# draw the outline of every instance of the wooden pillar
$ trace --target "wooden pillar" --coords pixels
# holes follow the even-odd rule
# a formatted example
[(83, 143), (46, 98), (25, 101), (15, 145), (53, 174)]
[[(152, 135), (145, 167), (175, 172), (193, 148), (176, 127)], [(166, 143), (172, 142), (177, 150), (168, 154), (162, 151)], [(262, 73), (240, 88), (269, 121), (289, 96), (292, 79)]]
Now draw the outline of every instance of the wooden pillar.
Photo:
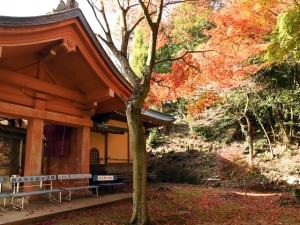
[(90, 156), (89, 158), (90, 144), (90, 127), (79, 127), (81, 128), (77, 128), (77, 153), (76, 158), (75, 173), (78, 174), (85, 174), (90, 173), (90, 167), (89, 169), (90, 162), (89, 164)]
[(109, 158), (108, 153), (108, 133), (105, 133), (104, 148), (104, 163), (106, 167), (108, 163), (108, 156)]
[[(24, 176), (37, 176), (42, 174), (41, 168), (42, 164), (42, 150), (43, 132), (44, 120), (42, 119), (33, 118), (28, 121), (27, 131), (26, 146), (25, 157), (25, 161)], [(30, 187), (24, 187), (24, 192), (32, 190)], [(37, 198), (38, 198), (38, 196), (34, 196), (33, 198), (31, 195), (30, 199)], [(24, 186), (28, 185), (25, 182)]]
[(43, 132), (44, 120), (35, 118), (33, 118), (28, 121), (27, 132), (26, 144), (25, 161), (25, 165), (24, 176), (34, 176), (41, 175), (42, 155), (42, 150)]
[[(42, 166), (43, 146), (42, 148), (43, 142), (43, 137), (44, 119), (38, 118), (33, 117), (28, 120), (27, 133), (26, 139), (25, 162), (24, 172), (24, 176), (37, 176), (42, 175)], [(46, 95), (43, 93), (36, 92), (36, 96), (34, 103), (34, 109), (45, 110), (45, 103)], [(24, 187), (24, 191), (30, 191), (30, 187)], [(30, 198), (37, 198), (35, 196)], [(25, 184), (25, 186), (29, 184)]]

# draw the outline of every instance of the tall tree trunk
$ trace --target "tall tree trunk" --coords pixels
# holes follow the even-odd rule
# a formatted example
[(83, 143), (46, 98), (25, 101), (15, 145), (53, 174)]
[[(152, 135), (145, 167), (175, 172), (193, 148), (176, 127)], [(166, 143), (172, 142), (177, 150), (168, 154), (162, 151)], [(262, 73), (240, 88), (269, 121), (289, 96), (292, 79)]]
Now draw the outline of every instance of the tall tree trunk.
[[(236, 118), (241, 128), (242, 133), (246, 136), (245, 140), (248, 146), (249, 150), (249, 162), (252, 166), (253, 162), (254, 154), (253, 146), (252, 127), (251, 121), (247, 113), (248, 113), (249, 104), (250, 98), (250, 93), (246, 92), (248, 93), (245, 93), (246, 101), (244, 109), (242, 109), (237, 105), (234, 106), (237, 107), (240, 113), (238, 114), (240, 115), (235, 115)], [(242, 119), (245, 118), (247, 124), (244, 123)], [(247, 126), (247, 130), (246, 128)], [(240, 116), (241, 115), (243, 116)]]
[(248, 143), (249, 149), (249, 159), (251, 166), (253, 163), (254, 154), (253, 145), (252, 128), (252, 126), (251, 121), (247, 113), (248, 111), (250, 100), (250, 94), (248, 91), (246, 94), (246, 105), (244, 111), (244, 117), (246, 118), (247, 124), (247, 131), (246, 142)]
[(282, 130), (283, 136), (283, 141), (287, 144), (289, 144), (291, 141), (290, 137), (287, 132), (286, 128), (281, 118), (280, 113), (276, 105), (275, 107), (274, 105), (273, 110), (274, 114), (277, 122), (279, 125), (281, 132)]
[[(290, 106), (291, 107), (290, 110), (290, 121), (291, 119), (290, 130), (289, 134), (291, 141), (294, 135), (294, 128), (295, 130), (294, 123), (295, 119), (294, 110), (294, 103), (292, 102)], [(293, 76), (294, 74), (293, 81), (293, 99), (295, 95), (295, 91), (297, 87), (297, 65), (296, 63), (293, 67)]]
[[(249, 150), (249, 162), (252, 166), (253, 162), (254, 154), (253, 146), (252, 129), (251, 122), (249, 118), (245, 113), (244, 115), (247, 122), (247, 125), (243, 123), (244, 122), (240, 119), (238, 119), (238, 121), (241, 127), (242, 132), (245, 136), (246, 138), (246, 142), (248, 146)], [(248, 127), (247, 128), (247, 129), (244, 128)]]
[(131, 107), (127, 107), (126, 112), (128, 127), (130, 135), (129, 139), (133, 155), (133, 189), (134, 187), (133, 196), (133, 211), (131, 219), (131, 224), (147, 225), (151, 224), (148, 213), (147, 200), (147, 155), (144, 135), (144, 131), (141, 119), (141, 108), (137, 107), (136, 109), (132, 104)]
[(257, 114), (253, 106), (252, 105), (252, 110), (255, 116), (262, 128), (264, 132), (268, 142), (271, 156), (272, 159), (273, 157), (273, 150), (270, 140), (269, 136), (261, 120)]
[[(270, 113), (267, 107), (265, 106), (267, 105), (263, 105), (264, 108), (267, 113), (267, 119), (273, 136), (273, 141), (276, 142), (276, 135), (273, 124), (270, 117)], [(262, 99), (261, 98), (256, 92), (256, 96), (262, 101), (265, 101)]]

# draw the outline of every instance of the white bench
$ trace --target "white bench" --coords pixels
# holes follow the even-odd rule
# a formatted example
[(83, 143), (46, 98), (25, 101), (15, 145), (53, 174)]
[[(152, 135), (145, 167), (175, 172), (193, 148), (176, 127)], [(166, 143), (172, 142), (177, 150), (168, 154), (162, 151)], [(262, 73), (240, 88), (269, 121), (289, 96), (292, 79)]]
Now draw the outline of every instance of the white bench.
[(2, 193), (2, 185), (4, 182), (4, 178), (2, 177), (0, 177), (0, 199), (3, 199), (3, 207), (0, 207), (0, 210), (5, 211), (6, 203), (6, 198), (11, 198), (11, 195), (6, 193)]
[[(92, 185), (88, 185), (89, 183), (89, 179), (92, 178), (92, 174), (59, 174), (58, 177), (61, 183), (61, 189), (62, 189), (69, 192), (67, 196), (61, 199), (71, 201), (72, 190), (73, 191), (86, 189), (87, 191), (86, 193), (87, 195), (98, 196), (98, 186)], [(95, 188), (96, 194), (92, 194), (94, 193), (90, 190)], [(72, 186), (69, 185), (73, 184), (72, 185)], [(73, 181), (76, 180), (78, 181)]]
[[(55, 175), (44, 175), (40, 176), (34, 176), (14, 177), (10, 177), (10, 183), (13, 184), (13, 192), (11, 195), (11, 207), (16, 209), (23, 210), (24, 208), (24, 198), (29, 196), (36, 195), (48, 194), (49, 198), (51, 202), (57, 202), (61, 203), (61, 193), (62, 189), (60, 188), (53, 189), (52, 186), (52, 182), (53, 180), (57, 180), (57, 176)], [(25, 183), (25, 184), (29, 183), (31, 184), (22, 187), (23, 190), (27, 187), (31, 189), (34, 188), (38, 188), (38, 190), (32, 190), (25, 192), (20, 192), (21, 186), (20, 188), (20, 183)], [(14, 203), (14, 198), (21, 198), (21, 203), (17, 204), (18, 203)], [(58, 193), (58, 197), (56, 199), (56, 197), (52, 195), (54, 193)]]
[(101, 187), (103, 193), (105, 187), (110, 187), (113, 193), (113, 189), (116, 186), (121, 186), (121, 192), (122, 190), (122, 186), (126, 183), (120, 182), (116, 182), (117, 180), (117, 175), (93, 175), (93, 181), (95, 185)]

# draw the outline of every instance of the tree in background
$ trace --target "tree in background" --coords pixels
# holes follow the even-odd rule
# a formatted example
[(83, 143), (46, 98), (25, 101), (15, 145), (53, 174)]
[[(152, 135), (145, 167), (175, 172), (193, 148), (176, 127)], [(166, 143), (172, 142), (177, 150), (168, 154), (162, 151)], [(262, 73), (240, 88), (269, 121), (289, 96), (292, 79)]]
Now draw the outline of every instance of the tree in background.
[[(147, 99), (147, 104), (154, 105), (163, 109), (171, 103), (174, 105), (178, 104), (178, 107), (182, 106), (182, 99), (189, 108), (189, 115), (192, 109), (198, 109), (203, 106), (202, 100), (206, 101), (205, 98), (210, 95), (213, 96), (215, 93), (205, 90), (200, 90), (199, 86), (195, 85), (195, 80), (202, 81), (202, 88), (207, 80), (204, 76), (201, 80), (200, 77), (201, 70), (198, 62), (192, 58), (192, 54), (199, 54), (203, 55), (206, 51), (197, 50), (200, 44), (209, 40), (209, 36), (205, 34), (204, 30), (208, 30), (213, 27), (213, 23), (207, 20), (214, 7), (207, 7), (204, 5), (185, 4), (180, 5), (172, 10), (169, 14), (168, 18), (164, 21), (159, 38), (160, 40), (157, 51), (157, 59), (160, 63), (155, 66), (153, 77), (151, 81), (151, 89)], [(217, 4), (216, 0), (214, 3)]]
[(257, 55), (260, 55), (267, 43), (266, 34), (271, 32), (276, 23), (276, 17), (268, 11), (274, 5), (255, 1), (233, 1), (226, 1), (222, 7), (215, 7), (209, 10), (200, 6), (195, 10), (189, 10), (188, 5), (176, 8), (175, 13), (169, 17), (167, 25), (168, 29), (164, 33), (163, 40), (166, 40), (166, 46), (177, 46), (176, 51), (172, 51), (175, 57), (180, 56), (172, 65), (171, 72), (160, 73), (159, 69), (153, 77), (155, 82), (152, 83), (151, 94), (151, 104), (161, 105), (162, 99), (169, 99), (174, 102), (179, 96), (189, 100), (188, 105), (190, 116), (199, 116), (205, 108), (205, 105), (220, 103), (218, 93), (221, 89), (236, 87), (243, 83), (243, 79), (259, 70)]
[[(275, 45), (274, 53), (279, 47), (274, 36), (274, 31), (279, 30), (276, 26), (281, 19), (281, 13), (286, 14), (293, 5), (293, 1), (288, 0), (279, 2), (266, 0), (242, 1), (234, 1), (226, 1), (226, 6), (223, 10), (214, 12), (211, 16), (215, 24), (215, 29), (208, 31), (212, 38), (205, 44), (210, 48), (216, 50), (206, 53), (206, 60), (201, 61), (202, 76), (211, 77), (212, 86), (219, 90), (227, 95), (227, 104), (231, 102), (230, 107), (239, 123), (249, 147), (250, 162), (251, 164), (254, 156), (253, 122), (257, 123), (264, 132), (270, 148), (271, 157), (273, 157), (273, 153), (269, 136), (266, 130), (266, 121), (273, 133), (275, 139), (274, 127), (270, 120), (269, 112), (271, 111), (271, 115), (281, 127), (281, 130), (288, 141), (290, 135), (287, 135), (286, 122), (291, 120), (283, 119), (281, 111), (275, 103), (270, 108), (270, 99), (273, 103), (285, 96), (292, 96), (290, 90), (277, 89), (272, 98), (266, 92), (271, 91), (274, 86), (274, 80), (270, 74), (269, 80), (265, 79), (265, 83), (260, 83), (262, 77), (270, 71), (277, 71), (266, 67), (272, 64), (264, 64), (266, 49), (270, 52), (267, 56), (275, 55), (271, 52)], [(288, 72), (282, 68), (280, 72), (285, 73)], [(292, 91), (294, 85), (288, 86)], [(284, 107), (291, 109), (295, 110), (295, 107)], [(287, 100), (284, 105), (290, 105)], [(284, 115), (290, 114), (291, 118), (292, 112)], [(264, 118), (262, 112), (266, 115)]]
[[(233, 0), (224, 2), (223, 7), (215, 7), (214, 10), (200, 13), (201, 9), (186, 11), (188, 5), (176, 8), (174, 16), (169, 16), (168, 30), (163, 33), (167, 41), (165, 46), (176, 46), (176, 51), (171, 51), (175, 56), (181, 51), (187, 55), (173, 63), (170, 71), (157, 71), (153, 77), (157, 82), (152, 83), (150, 103), (160, 105), (163, 99), (174, 101), (179, 97), (186, 99), (187, 103), (188, 114), (196, 118), (205, 110), (207, 106), (221, 104), (224, 96), (229, 95), (234, 100), (235, 90), (244, 100), (235, 105), (237, 114), (236, 118), (240, 125), (250, 149), (250, 159), (253, 160), (253, 134), (251, 120), (255, 119), (263, 131), (270, 147), (271, 157), (273, 153), (271, 143), (266, 127), (269, 127), (272, 131), (274, 139), (276, 138), (274, 127), (280, 127), (280, 131), (287, 143), (290, 141), (298, 112), (298, 107), (295, 103), (295, 93), (297, 93), (298, 67), (299, 30), (299, 5), (297, 1), (287, 0), (282, 1), (260, 0), (251, 1), (247, 0), (238, 1)], [(288, 80), (278, 77), (279, 73), (283, 76), (289, 76), (294, 82), (290, 83), (290, 78), (286, 84), (290, 87), (288, 89), (277, 86), (272, 98), (264, 90), (265, 86), (270, 91), (274, 90), (274, 80)], [(291, 69), (287, 70), (283, 67), (274, 69), (274, 63), (283, 62), (291, 64)], [(269, 83), (260, 84), (261, 79), (257, 79), (265, 73), (270, 75)], [(201, 49), (201, 54), (187, 54), (192, 51), (186, 51), (190, 46), (197, 50)], [(201, 20), (206, 23), (210, 26), (199, 26)], [(271, 117), (276, 120), (276, 126), (272, 124)], [(199, 19), (198, 15), (205, 16), (205, 20)], [(273, 80), (271, 72), (277, 76)], [(188, 17), (182, 17), (186, 13)], [(266, 112), (266, 116), (261, 115)]]
[[(156, 73), (153, 73), (155, 64), (176, 59), (164, 59), (156, 60), (157, 47), (160, 42), (159, 36), (161, 21), (165, 19), (163, 12), (167, 10), (172, 10), (178, 3), (185, 4), (185, 1), (167, 0), (156, 0), (152, 1), (132, 0), (121, 1), (117, 0), (111, 1), (100, 0), (100, 4), (93, 4), (97, 1), (88, 0), (102, 29), (102, 33), (96, 34), (101, 41), (106, 44), (120, 64), (124, 75), (132, 85), (134, 89), (130, 99), (124, 99), (126, 115), (130, 137), (130, 144), (133, 154), (133, 185), (134, 189), (133, 198), (133, 211), (131, 221), (132, 224), (151, 224), (148, 213), (146, 189), (147, 179), (147, 157), (144, 133), (141, 117), (141, 112), (146, 98), (150, 89), (150, 81)], [(142, 68), (134, 70), (130, 63), (129, 56), (129, 47), (130, 40), (136, 29), (140, 26), (146, 27), (147, 56)], [(118, 12), (120, 16), (119, 42), (113, 37), (107, 15), (114, 12)], [(215, 1), (203, 0), (190, 2), (196, 9), (198, 6), (205, 7), (211, 7), (210, 3)], [(183, 56), (178, 57), (183, 59)]]
[[(165, 103), (174, 102), (181, 98), (188, 102), (187, 108), (191, 116), (199, 116), (207, 106), (221, 103), (224, 96), (234, 88), (244, 87), (248, 85), (246, 78), (260, 74), (264, 67), (269, 66), (279, 59), (293, 59), (296, 65), (298, 54), (298, 36), (299, 30), (296, 22), (299, 20), (299, 3), (295, 0), (275, 1), (271, 0), (191, 1), (167, 1), (159, 0), (146, 2), (138, 0), (134, 1), (100, 1), (100, 6), (94, 5), (92, 0), (88, 0), (95, 11), (100, 14), (99, 23), (104, 33), (97, 35), (101, 41), (105, 43), (118, 60), (124, 74), (134, 88), (132, 96), (124, 101), (126, 106), (126, 115), (130, 134), (130, 144), (133, 150), (134, 172), (134, 206), (131, 222), (138, 224), (150, 224), (146, 200), (146, 152), (141, 120), (141, 110), (147, 97), (147, 104), (161, 106)], [(263, 110), (255, 110), (258, 102), (254, 100), (262, 86), (256, 83), (257, 86), (249, 91), (244, 92), (244, 105), (240, 107), (247, 117), (249, 112), (259, 121)], [(107, 12), (120, 12), (119, 42), (115, 42), (108, 23)], [(132, 55), (130, 55), (129, 44), (133, 36), (135, 41)], [(278, 109), (281, 104), (276, 104), (274, 109)], [(277, 52), (283, 46), (284, 50)], [(261, 120), (262, 128), (265, 125)], [(269, 109), (265, 104), (265, 110)], [(298, 71), (295, 66), (294, 71)]]
[(295, 0), (293, 1), (285, 1), (288, 3), (286, 8), (282, 13), (278, 14), (276, 27), (273, 32), (271, 36), (271, 40), (266, 52), (264, 59), (269, 63), (267, 64), (278, 63), (295, 61), (299, 60), (300, 54), (299, 55), (300, 32), (299, 28), (300, 18), (300, 3)]

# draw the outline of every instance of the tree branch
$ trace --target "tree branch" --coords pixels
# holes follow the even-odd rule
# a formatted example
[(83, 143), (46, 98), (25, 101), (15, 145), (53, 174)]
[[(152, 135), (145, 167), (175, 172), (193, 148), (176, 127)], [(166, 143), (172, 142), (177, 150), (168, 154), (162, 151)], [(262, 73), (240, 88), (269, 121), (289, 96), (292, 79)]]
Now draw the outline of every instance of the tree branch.
[(299, 7), (300, 7), (300, 5), (297, 0), (293, 0), (295, 4)]
[(197, 51), (195, 50), (193, 51), (187, 51), (180, 56), (173, 58), (166, 58), (156, 61), (155, 64), (156, 65), (163, 62), (169, 62), (176, 61), (182, 59), (184, 59), (185, 56), (189, 54), (200, 53), (204, 54), (204, 53), (208, 52), (212, 52), (216, 50), (201, 50)]
[(155, 77), (151, 77), (151, 80), (161, 87), (162, 87), (166, 88), (170, 90), (171, 88), (171, 86), (164, 85), (162, 84), (165, 80), (164, 79), (156, 80)]
[(183, 58), (184, 59), (182, 59), (184, 63), (195, 70), (197, 70), (201, 71), (201, 69), (199, 68), (197, 68), (189, 63)]
[[(110, 30), (108, 24), (105, 14), (104, 8), (101, 10), (96, 6), (89, 0), (87, 0), (88, 3), (91, 7), (93, 11), (95, 17), (104, 33), (107, 35), (108, 34), (110, 34)], [(104, 26), (103, 28), (102, 22), (99, 19), (97, 14), (96, 13), (95, 8), (104, 18), (105, 23), (106, 27), (106, 30)], [(102, 39), (104, 39), (103, 37)]]

